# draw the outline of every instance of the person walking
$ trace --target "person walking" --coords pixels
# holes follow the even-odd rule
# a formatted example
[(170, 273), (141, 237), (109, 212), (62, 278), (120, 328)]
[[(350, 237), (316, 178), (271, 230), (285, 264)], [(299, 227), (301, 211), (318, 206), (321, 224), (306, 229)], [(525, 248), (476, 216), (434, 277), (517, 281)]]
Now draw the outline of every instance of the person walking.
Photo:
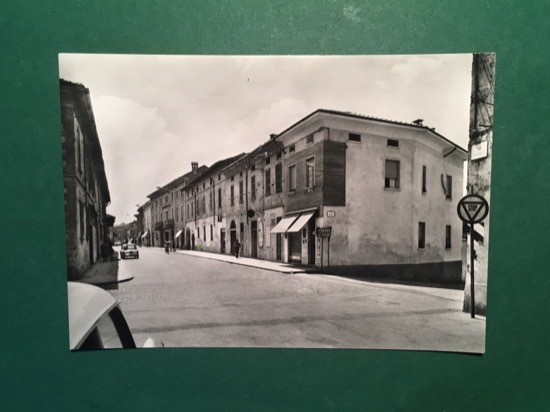
[(238, 240), (237, 238), (234, 244), (234, 249), (235, 257), (237, 258), (239, 257), (239, 253), (240, 251), (241, 245)]
[(168, 254), (170, 253), (170, 243), (167, 241), (165, 241), (165, 253)]

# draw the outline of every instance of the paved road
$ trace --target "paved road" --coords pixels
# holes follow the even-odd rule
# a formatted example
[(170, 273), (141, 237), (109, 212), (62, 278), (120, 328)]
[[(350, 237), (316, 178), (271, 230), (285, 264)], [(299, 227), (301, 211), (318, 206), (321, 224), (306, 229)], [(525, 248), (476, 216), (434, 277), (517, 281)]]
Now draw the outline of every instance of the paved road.
[(366, 282), (318, 274), (286, 274), (174, 253), (167, 255), (160, 249), (140, 248), (140, 260), (124, 260), (120, 262), (119, 271), (135, 276), (132, 281), (118, 284), (111, 292), (119, 301), (139, 345), (149, 336), (169, 347), (262, 347), (418, 349), (479, 352), (484, 350), (485, 319), (473, 319), (461, 311), (463, 292), (455, 290)]

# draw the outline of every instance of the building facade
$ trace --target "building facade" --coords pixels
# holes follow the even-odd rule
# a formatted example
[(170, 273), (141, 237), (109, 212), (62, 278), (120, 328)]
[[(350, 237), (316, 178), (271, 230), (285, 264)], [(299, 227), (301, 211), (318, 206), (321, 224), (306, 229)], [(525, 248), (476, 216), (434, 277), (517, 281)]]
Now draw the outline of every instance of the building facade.
[[(222, 160), (194, 174), (193, 178), (167, 185), (150, 195), (153, 225), (163, 240), (184, 239), (179, 247), (225, 254), (233, 253), (236, 240), (241, 244), (241, 256), (312, 266), (335, 273), (440, 282), (463, 282), (462, 270), (463, 228), (456, 211), (457, 202), (462, 196), (464, 163), (467, 152), (419, 121), (404, 123), (321, 109), (307, 116), (250, 152)], [(194, 163), (191, 172), (198, 171), (198, 164)], [(175, 219), (167, 230), (165, 222)]]
[(65, 213), (66, 245), (68, 280), (79, 279), (89, 267), (99, 259), (101, 243), (109, 240), (110, 228), (114, 223), (114, 217), (106, 214), (106, 207), (110, 202), (110, 194), (104, 167), (102, 152), (96, 128), (89, 90), (81, 84), (60, 80), (60, 92), (61, 110)]

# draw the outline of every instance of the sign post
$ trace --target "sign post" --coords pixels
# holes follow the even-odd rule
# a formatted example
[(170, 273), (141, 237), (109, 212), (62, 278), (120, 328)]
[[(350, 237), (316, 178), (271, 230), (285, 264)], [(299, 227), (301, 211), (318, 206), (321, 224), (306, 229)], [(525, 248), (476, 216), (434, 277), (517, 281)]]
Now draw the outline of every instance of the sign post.
[[(328, 245), (327, 256), (328, 260), (327, 265), (327, 270), (331, 269), (330, 268), (330, 243), (331, 231), (332, 227), (330, 226), (326, 226), (328, 227), (317, 227), (316, 232), (317, 236), (321, 238), (322, 251), (323, 252), (323, 244), (324, 238), (328, 238)], [(323, 267), (323, 254), (322, 252), (321, 254), (321, 270)]]
[(471, 317), (475, 319), (475, 296), (474, 273), (475, 250), (474, 249), (474, 224), (482, 222), (487, 216), (489, 212), (489, 206), (487, 201), (481, 196), (474, 194), (470, 194), (463, 197), (459, 202), (457, 208), (457, 212), (461, 220), (470, 225), (470, 263), (471, 311)]

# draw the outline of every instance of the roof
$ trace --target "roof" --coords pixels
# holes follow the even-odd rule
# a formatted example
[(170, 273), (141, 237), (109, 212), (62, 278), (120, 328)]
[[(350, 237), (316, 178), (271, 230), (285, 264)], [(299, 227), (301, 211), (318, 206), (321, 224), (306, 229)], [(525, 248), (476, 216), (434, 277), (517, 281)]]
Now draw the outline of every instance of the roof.
[(242, 153), (216, 162), (211, 166), (205, 169), (204, 171), (188, 182), (189, 185), (193, 184), (205, 177), (205, 176), (212, 175), (221, 171), (229, 165), (242, 158), (247, 154)]
[(445, 141), (465, 153), (467, 153), (466, 150), (435, 131), (435, 129), (422, 124), (404, 122), (369, 116), (348, 112), (324, 109), (317, 109), (317, 110), (304, 117), (277, 135), (277, 139), (289, 132), (296, 127), (305, 122), (317, 114), (325, 114), (341, 116), (351, 118), (371, 121), (403, 126), (419, 129), (423, 129), (431, 133), (437, 137)]
[(198, 168), (178, 177), (161, 187), (159, 187), (153, 192), (146, 197), (151, 198), (156, 196), (161, 193), (165, 193), (168, 190), (183, 183), (188, 185), (190, 182), (195, 180), (195, 176), (198, 176), (205, 172), (208, 168), (207, 166), (203, 165)]

